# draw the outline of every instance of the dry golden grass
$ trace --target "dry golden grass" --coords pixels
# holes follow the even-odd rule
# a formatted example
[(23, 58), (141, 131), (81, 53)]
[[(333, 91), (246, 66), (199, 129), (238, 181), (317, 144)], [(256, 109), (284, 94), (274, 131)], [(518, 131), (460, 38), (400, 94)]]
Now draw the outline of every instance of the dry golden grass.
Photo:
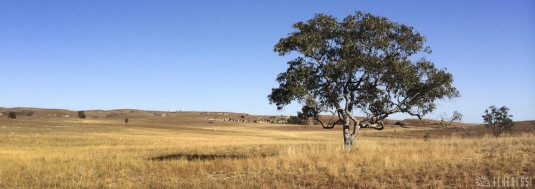
[[(389, 127), (382, 131), (361, 129), (362, 135), (356, 140), (354, 150), (348, 152), (342, 151), (341, 130), (325, 130), (315, 127), (245, 123), (208, 122), (193, 115), (179, 115), (166, 117), (145, 117), (131, 118), (128, 125), (124, 125), (124, 117), (81, 120), (70, 118), (19, 117), (16, 121), (0, 118), (0, 188), (453, 188), (476, 188), (475, 178), (482, 176), (491, 177), (522, 176), (533, 178), (535, 169), (535, 134), (530, 132), (497, 138), (483, 135), (466, 137), (443, 129), (419, 127), (406, 129)], [(424, 141), (424, 133), (430, 133), (429, 141)]]

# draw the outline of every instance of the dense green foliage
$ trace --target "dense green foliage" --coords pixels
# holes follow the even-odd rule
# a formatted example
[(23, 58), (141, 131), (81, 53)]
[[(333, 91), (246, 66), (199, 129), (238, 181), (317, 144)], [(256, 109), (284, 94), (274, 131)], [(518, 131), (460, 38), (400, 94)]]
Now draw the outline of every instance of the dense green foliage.
[(16, 117), (17, 117), (15, 112), (9, 112), (8, 114), (8, 118), (11, 119), (16, 119)]
[(492, 132), (495, 137), (499, 137), (504, 131), (509, 131), (513, 128), (514, 124), (512, 119), (510, 118), (514, 116), (508, 114), (509, 108), (505, 106), (503, 106), (499, 109), (494, 106), (490, 106), (489, 109), (486, 109), (483, 116), (482, 117), (484, 121), (486, 127), (492, 130)]
[(86, 117), (85, 111), (78, 111), (78, 117), (81, 119), (85, 119)]
[[(354, 15), (350, 15), (339, 21), (330, 15), (318, 14), (313, 18), (305, 22), (299, 22), (292, 25), (296, 30), (280, 40), (275, 46), (274, 50), (282, 56), (296, 51), (298, 57), (288, 62), (288, 69), (277, 76), (279, 87), (273, 88), (269, 97), (270, 103), (274, 104), (280, 109), (289, 104), (296, 101), (304, 105), (302, 115), (314, 116), (319, 122), (318, 115), (322, 112), (330, 112), (334, 115), (338, 115), (339, 120), (324, 128), (333, 128), (335, 123), (343, 123), (347, 126), (351, 119), (355, 126), (362, 121), (382, 120), (394, 113), (405, 113), (420, 117), (436, 109), (434, 101), (440, 99), (458, 97), (460, 93), (452, 85), (453, 77), (443, 69), (439, 69), (422, 55), (431, 53), (430, 47), (425, 46), (425, 37), (408, 26), (391, 21), (383, 17), (358, 12)], [(355, 107), (366, 114), (365, 118), (358, 120), (352, 114)]]

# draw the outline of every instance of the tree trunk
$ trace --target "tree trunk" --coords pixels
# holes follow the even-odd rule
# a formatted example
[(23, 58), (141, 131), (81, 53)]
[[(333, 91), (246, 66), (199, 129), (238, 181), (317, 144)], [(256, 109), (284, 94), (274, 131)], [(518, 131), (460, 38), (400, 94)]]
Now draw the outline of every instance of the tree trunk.
[(353, 139), (352, 139), (349, 128), (349, 123), (348, 125), (346, 121), (343, 126), (343, 130), (344, 144), (344, 149), (348, 151), (351, 150), (352, 146)]

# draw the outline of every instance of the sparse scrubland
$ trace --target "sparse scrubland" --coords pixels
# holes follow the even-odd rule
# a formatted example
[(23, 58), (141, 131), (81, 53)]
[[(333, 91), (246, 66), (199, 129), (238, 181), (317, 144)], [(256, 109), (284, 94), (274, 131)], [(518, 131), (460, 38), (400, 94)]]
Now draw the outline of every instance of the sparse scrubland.
[[(494, 137), (481, 125), (458, 124), (454, 127), (446, 128), (435, 126), (408, 126), (404, 128), (389, 125), (382, 131), (362, 129), (354, 144), (354, 149), (348, 152), (343, 150), (341, 129), (324, 130), (317, 126), (306, 126), (251, 123), (233, 123), (220, 121), (208, 122), (203, 115), (196, 113), (170, 113), (165, 116), (150, 116), (138, 112), (127, 111), (100, 118), (92, 118), (97, 112), (86, 111), (87, 119), (77, 119), (75, 111), (72, 117), (48, 117), (38, 111), (32, 116), (20, 116), (15, 120), (0, 115), (0, 188), (468, 188), (477, 187), (476, 179), (480, 177), (492, 178), (499, 177), (535, 177), (535, 122), (517, 123), (516, 130), (498, 138)], [(128, 125), (123, 122), (127, 114), (129, 119)]]

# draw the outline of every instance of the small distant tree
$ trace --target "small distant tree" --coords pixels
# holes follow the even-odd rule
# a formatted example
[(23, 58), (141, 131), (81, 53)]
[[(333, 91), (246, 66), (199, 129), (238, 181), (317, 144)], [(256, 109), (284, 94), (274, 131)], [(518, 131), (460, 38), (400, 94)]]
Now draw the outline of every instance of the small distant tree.
[(14, 112), (9, 112), (8, 114), (8, 118), (11, 119), (16, 119), (16, 113)]
[(125, 118), (124, 122), (126, 123), (124, 124), (128, 124), (129, 120), (128, 118)]
[(456, 111), (454, 111), (454, 112), (449, 124), (450, 124), (455, 121), (460, 122), (462, 121), (463, 116), (460, 112)]
[(509, 108), (505, 106), (503, 106), (499, 109), (494, 106), (490, 106), (488, 110), (487, 108), (484, 113), (485, 113), (482, 117), (484, 121), (486, 127), (490, 129), (495, 137), (499, 137), (504, 131), (511, 131), (514, 125), (513, 120), (510, 118), (514, 116), (508, 114)]
[(463, 120), (462, 119), (463, 115), (459, 112), (458, 111), (454, 111), (453, 115), (450, 117), (446, 116), (448, 115), (444, 113), (441, 115), (441, 120), (440, 125), (443, 126), (447, 126), (451, 125), (451, 123), (455, 121), (459, 122)]
[[(314, 121), (321, 122), (321, 120), (319, 120), (319, 112), (317, 111), (313, 108), (309, 106), (304, 106), (303, 105), (302, 110), (297, 112), (297, 116), (300, 122), (300, 124), (304, 124), (309, 125), (313, 124), (313, 122)], [(311, 123), (309, 120), (312, 118), (313, 120)]]
[(301, 120), (296, 116), (289, 116), (291, 117), (287, 120), (287, 124), (302, 124)]
[(85, 119), (86, 117), (85, 111), (78, 111), (78, 117), (81, 119)]

